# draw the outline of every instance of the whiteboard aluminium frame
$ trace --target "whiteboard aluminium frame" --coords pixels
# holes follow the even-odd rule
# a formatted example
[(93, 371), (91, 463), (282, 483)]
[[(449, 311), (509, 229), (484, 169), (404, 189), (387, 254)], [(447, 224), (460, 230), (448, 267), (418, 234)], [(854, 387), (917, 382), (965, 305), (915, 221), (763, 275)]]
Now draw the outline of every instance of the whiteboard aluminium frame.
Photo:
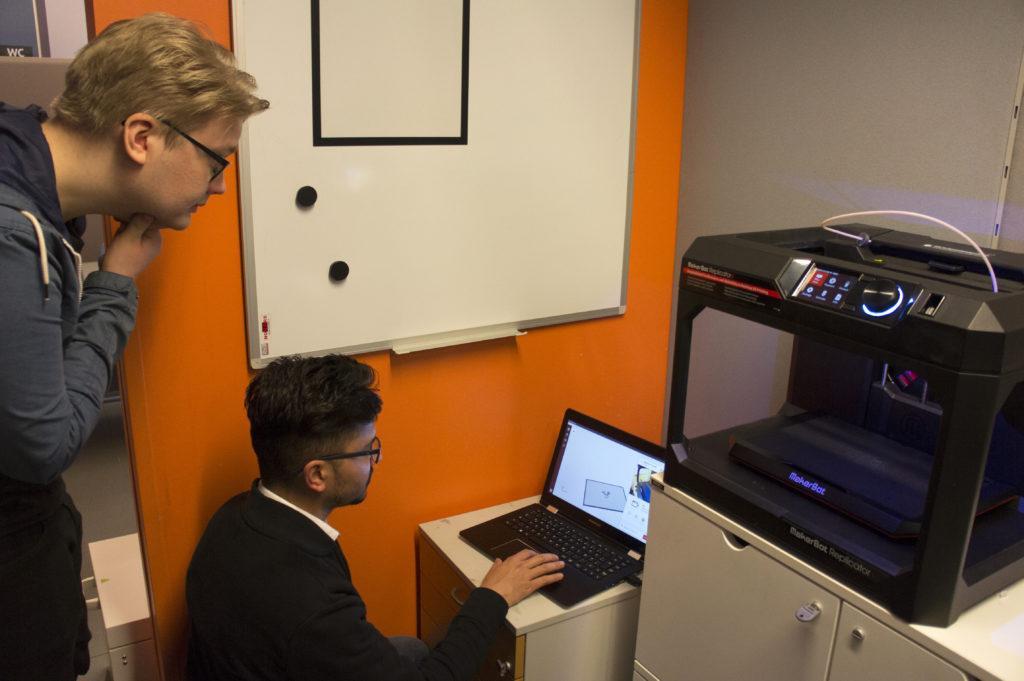
[[(626, 310), (633, 209), (640, 43), (642, 0), (634, 0), (634, 23), (631, 103), (622, 274), (619, 306), (570, 314), (520, 320), (510, 323), (402, 338), (384, 339), (376, 342), (301, 353), (305, 356), (320, 356), (338, 353), (353, 355), (389, 350), (401, 354), (468, 343), (525, 335), (526, 330), (546, 326), (623, 315)], [(254, 235), (253, 230), (251, 168), (249, 133), (247, 125), (243, 130), (241, 143), (237, 153), (238, 165), (239, 204), (242, 228), (244, 303), (249, 364), (253, 369), (263, 368), (272, 362), (276, 357), (261, 357), (262, 320), (258, 318), (258, 310)], [(234, 52), (236, 56), (245, 54), (246, 38), (240, 17), (248, 0), (234, 0), (231, 4)], [(243, 59), (239, 58), (239, 68), (246, 69)]]

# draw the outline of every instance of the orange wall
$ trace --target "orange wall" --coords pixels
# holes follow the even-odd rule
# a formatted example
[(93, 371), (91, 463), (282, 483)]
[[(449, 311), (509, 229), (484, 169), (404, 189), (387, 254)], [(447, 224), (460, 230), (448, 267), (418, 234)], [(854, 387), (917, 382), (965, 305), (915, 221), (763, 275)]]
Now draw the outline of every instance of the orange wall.
[[(387, 635), (416, 632), (414, 536), (417, 523), (539, 492), (563, 408), (570, 405), (651, 439), (660, 439), (665, 390), (681, 136), (687, 0), (647, 0), (643, 1), (633, 216), (626, 315), (535, 330), (524, 337), (396, 357), (382, 352), (361, 357), (378, 370), (385, 408), (378, 426), (386, 448), (366, 503), (332, 515), (372, 621)], [(248, 486), (258, 470), (249, 447), (242, 398), (249, 377), (246, 356), (236, 174), (230, 169), (227, 194), (211, 201), (185, 233), (166, 234), (163, 254), (139, 280), (141, 302), (138, 323), (123, 362), (125, 401), (159, 652), (166, 679), (181, 679), (186, 623), (184, 576), (193, 548), (209, 516), (228, 497)], [(117, 19), (157, 10), (169, 11), (205, 24), (217, 40), (230, 44), (230, 9), (227, 0), (93, 0), (97, 31)]]

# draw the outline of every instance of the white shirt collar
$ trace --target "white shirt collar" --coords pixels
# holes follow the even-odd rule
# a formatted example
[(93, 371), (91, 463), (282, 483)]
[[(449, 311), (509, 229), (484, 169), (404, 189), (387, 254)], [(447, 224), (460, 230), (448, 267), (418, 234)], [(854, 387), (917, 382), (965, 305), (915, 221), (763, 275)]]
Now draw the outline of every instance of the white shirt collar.
[(266, 497), (296, 511), (312, 521), (326, 533), (332, 541), (336, 541), (340, 533), (324, 521), (317, 517), (298, 507), (270, 490), (263, 485), (261, 479), (258, 484), (258, 490)]

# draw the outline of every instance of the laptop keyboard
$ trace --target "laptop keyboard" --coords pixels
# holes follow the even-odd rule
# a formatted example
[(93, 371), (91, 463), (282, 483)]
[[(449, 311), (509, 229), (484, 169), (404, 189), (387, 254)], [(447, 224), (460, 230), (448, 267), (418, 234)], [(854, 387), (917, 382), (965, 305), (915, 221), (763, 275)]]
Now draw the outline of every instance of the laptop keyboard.
[(508, 526), (524, 537), (549, 548), (567, 563), (572, 565), (594, 580), (602, 579), (624, 568), (635, 561), (623, 552), (615, 552), (605, 544), (597, 540), (568, 521), (538, 506), (528, 506), (510, 515), (504, 520)]

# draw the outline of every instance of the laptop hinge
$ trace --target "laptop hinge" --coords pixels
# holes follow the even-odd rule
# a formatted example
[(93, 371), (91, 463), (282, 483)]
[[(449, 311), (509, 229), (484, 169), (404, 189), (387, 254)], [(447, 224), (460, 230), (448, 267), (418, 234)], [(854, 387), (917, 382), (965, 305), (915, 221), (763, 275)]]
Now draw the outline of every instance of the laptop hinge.
[(558, 509), (552, 505), (547, 505), (546, 509), (553, 513), (558, 513)]
[(639, 553), (634, 550), (629, 550), (628, 553), (629, 557), (630, 557), (636, 560), (640, 560), (643, 558), (642, 557)]

